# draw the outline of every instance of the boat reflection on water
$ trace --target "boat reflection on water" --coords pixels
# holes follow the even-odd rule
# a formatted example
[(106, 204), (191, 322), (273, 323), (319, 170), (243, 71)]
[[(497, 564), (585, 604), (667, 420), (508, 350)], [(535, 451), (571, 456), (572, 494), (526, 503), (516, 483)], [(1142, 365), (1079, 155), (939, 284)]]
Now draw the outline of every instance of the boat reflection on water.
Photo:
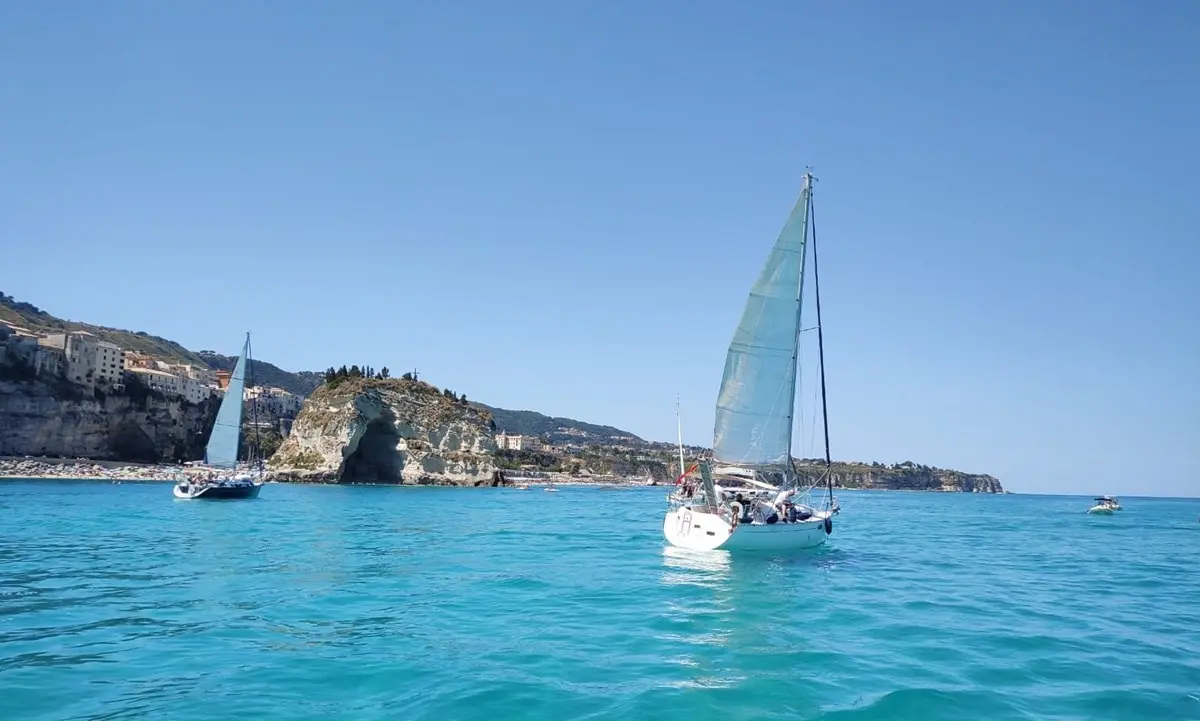
[(707, 587), (723, 586), (732, 578), (732, 560), (729, 552), (718, 550), (707, 551), (690, 549), (668, 545), (662, 548), (664, 566), (663, 583), (669, 585), (689, 585)]
[[(658, 638), (677, 648), (682, 655), (676, 661), (687, 668), (680, 683), (697, 683), (697, 676), (723, 676), (719, 669), (707, 668), (707, 673), (697, 674), (699, 660), (709, 655), (705, 648), (728, 648), (736, 616), (736, 607), (731, 597), (732, 561), (729, 551), (701, 551), (666, 545), (663, 549), (663, 569), (661, 580), (664, 587), (669, 587), (668, 600), (659, 609), (664, 627)], [(702, 685), (724, 685), (708, 677)]]

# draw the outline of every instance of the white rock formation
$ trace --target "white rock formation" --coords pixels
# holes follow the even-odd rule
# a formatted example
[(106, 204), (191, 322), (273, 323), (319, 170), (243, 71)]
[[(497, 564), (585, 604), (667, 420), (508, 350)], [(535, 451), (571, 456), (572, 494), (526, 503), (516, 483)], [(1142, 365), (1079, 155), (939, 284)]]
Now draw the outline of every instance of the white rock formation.
[(496, 469), (494, 462), (495, 443), (489, 415), (460, 401), (452, 400), (427, 383), (395, 379), (371, 380), (353, 378), (319, 388), (307, 399), (292, 428), (291, 433), (268, 463), (268, 478), (284, 481), (309, 482), (424, 484), (435, 485), (491, 485)]

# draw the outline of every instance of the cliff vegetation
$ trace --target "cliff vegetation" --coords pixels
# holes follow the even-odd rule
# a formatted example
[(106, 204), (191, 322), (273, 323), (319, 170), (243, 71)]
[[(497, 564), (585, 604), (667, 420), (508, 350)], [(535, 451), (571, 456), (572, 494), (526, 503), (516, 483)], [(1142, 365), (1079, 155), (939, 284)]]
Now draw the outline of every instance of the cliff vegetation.
[[(973, 474), (960, 471), (918, 464), (911, 461), (896, 464), (845, 462), (834, 462), (831, 469), (835, 487), (853, 489), (898, 490), (985, 493), (1003, 493), (1004, 489), (997, 478), (984, 474)], [(817, 459), (805, 459), (798, 462), (798, 468), (812, 482), (824, 472), (824, 461)]]
[(26, 328), (33, 332), (48, 333), (60, 333), (66, 331), (85, 331), (96, 336), (101, 340), (113, 343), (126, 350), (131, 350), (159, 358), (169, 362), (207, 366), (201, 354), (189, 350), (175, 342), (140, 331), (131, 331), (74, 321), (69, 321), (58, 318), (29, 303), (18, 301), (0, 291), (0, 319)]
[(614, 443), (646, 443), (643, 439), (631, 433), (612, 426), (589, 423), (568, 418), (548, 416), (531, 410), (509, 410), (493, 407), (480, 403), (474, 403), (475, 406), (492, 414), (498, 431), (512, 435), (525, 435), (539, 437), (551, 443), (591, 442)]

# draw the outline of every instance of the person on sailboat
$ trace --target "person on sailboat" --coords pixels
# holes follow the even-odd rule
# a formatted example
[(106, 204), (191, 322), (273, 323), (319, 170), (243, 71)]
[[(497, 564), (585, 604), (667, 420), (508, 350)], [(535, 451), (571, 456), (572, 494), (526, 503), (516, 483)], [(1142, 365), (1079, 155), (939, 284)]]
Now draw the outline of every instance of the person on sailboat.
[(693, 498), (697, 489), (695, 484), (692, 480), (688, 479), (683, 482), (682, 494), (684, 498), (691, 499)]
[(769, 503), (761, 500), (755, 500), (755, 513), (756, 519), (759, 523), (768, 525), (777, 523), (780, 517), (775, 507)]
[(752, 521), (750, 505), (747, 500), (743, 497), (742, 493), (738, 492), (735, 497), (734, 503), (735, 502), (740, 510), (740, 518), (738, 519), (739, 523), (752, 523)]

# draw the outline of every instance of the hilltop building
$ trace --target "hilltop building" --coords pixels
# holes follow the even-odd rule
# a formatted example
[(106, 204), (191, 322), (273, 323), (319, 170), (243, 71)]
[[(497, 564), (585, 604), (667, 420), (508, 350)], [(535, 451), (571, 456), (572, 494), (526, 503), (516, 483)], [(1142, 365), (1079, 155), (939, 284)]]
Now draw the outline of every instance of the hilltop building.
[(544, 444), (540, 438), (530, 435), (512, 435), (502, 433), (495, 435), (495, 440), (498, 449), (503, 450), (528, 451), (541, 451), (546, 449), (546, 444)]

